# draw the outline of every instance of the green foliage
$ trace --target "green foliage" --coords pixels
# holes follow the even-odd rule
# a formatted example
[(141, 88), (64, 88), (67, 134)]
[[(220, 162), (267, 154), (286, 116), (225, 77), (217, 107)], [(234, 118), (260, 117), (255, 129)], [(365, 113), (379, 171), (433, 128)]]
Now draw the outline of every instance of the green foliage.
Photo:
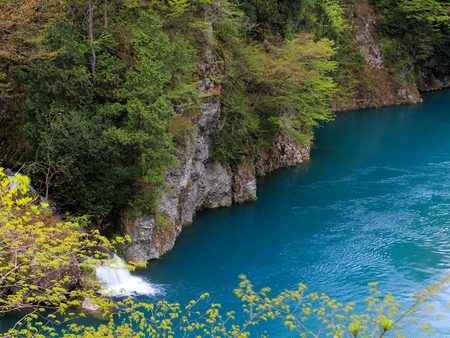
[[(434, 295), (449, 281), (449, 276), (414, 297), (409, 307), (402, 308), (393, 295), (383, 295), (376, 289), (376, 283), (370, 283), (370, 295), (364, 302), (344, 304), (324, 294), (309, 292), (304, 284), (300, 284), (295, 288), (283, 291), (278, 294), (273, 294), (270, 288), (255, 289), (251, 282), (244, 276), (240, 276), (240, 285), (233, 291), (243, 306), (239, 309), (224, 313), (220, 304), (211, 302), (207, 293), (185, 305), (161, 300), (154, 303), (135, 302), (130, 298), (112, 303), (114, 313), (108, 322), (93, 326), (74, 323), (64, 323), (58, 327), (62, 332), (61, 337), (68, 338), (83, 337), (87, 338), (102, 337), (172, 337), (176, 336), (191, 337), (249, 337), (262, 331), (266, 322), (272, 321), (280, 325), (278, 332), (301, 337), (381, 337), (388, 336), (403, 337), (402, 330), (415, 322), (410, 316), (425, 307), (424, 303)], [(42, 324), (37, 329), (30, 324), (27, 329), (10, 331), (10, 334), (16, 334), (20, 337), (44, 337), (47, 326)], [(421, 333), (431, 334), (433, 329), (427, 324), (421, 323)], [(362, 307), (366, 310), (356, 310)], [(266, 333), (265, 337), (271, 336)]]
[(384, 59), (386, 66), (389, 70), (390, 74), (400, 80), (405, 80), (410, 83), (413, 83), (415, 79), (415, 75), (413, 69), (414, 60), (413, 60), (404, 44), (400, 41), (396, 39), (388, 39), (384, 41), (381, 49)]
[(344, 34), (344, 38), (339, 41), (337, 48), (336, 59), (338, 63), (337, 70), (333, 75), (337, 85), (335, 94), (333, 99), (334, 103), (337, 107), (352, 107), (355, 98), (358, 97), (358, 93), (361, 89), (361, 81), (365, 79), (362, 78), (361, 72), (366, 65), (365, 61), (358, 48), (353, 42), (348, 31)]
[(89, 66), (89, 44), (81, 33), (76, 20), (68, 15), (48, 24), (44, 38), (40, 45), (43, 56), (34, 58), (23, 68), (20, 79), (26, 96), (23, 107), (26, 121), (23, 129), (28, 145), (26, 159), (29, 171), (40, 185), (39, 189), (59, 203), (67, 210), (94, 215), (99, 221), (118, 220), (121, 211), (131, 206), (144, 211), (152, 209), (157, 191), (160, 187), (164, 173), (175, 161), (172, 137), (168, 130), (174, 115), (174, 107), (184, 107), (192, 105), (196, 101), (195, 84), (187, 74), (193, 73), (192, 52), (185, 42), (177, 36), (170, 37), (163, 29), (161, 19), (150, 9), (120, 7), (111, 9), (108, 29), (98, 26), (94, 43), (97, 58), (96, 71), (92, 73)]
[(248, 17), (254, 24), (251, 30), (251, 35), (258, 40), (265, 40), (291, 38), (296, 34), (302, 31), (321, 37), (338, 38), (342, 35), (346, 27), (344, 9), (339, 0), (302, 0), (286, 1), (266, 0), (262, 1), (258, 0), (246, 0), (242, 1), (236, 1), (240, 9), (244, 11)]
[[(174, 150), (171, 136), (168, 132), (169, 125), (174, 116), (171, 95), (179, 89), (170, 87), (178, 84), (174, 80), (174, 74), (182, 74), (193, 70), (190, 61), (189, 51), (181, 41), (171, 43), (167, 34), (162, 31), (162, 24), (160, 20), (155, 14), (139, 10), (134, 23), (132, 32), (131, 47), (133, 51), (135, 65), (126, 72), (124, 85), (116, 92), (118, 102), (111, 106), (111, 117), (121, 119), (120, 124), (112, 126), (105, 131), (104, 137), (112, 143), (128, 149), (134, 153), (136, 162), (142, 182), (146, 185), (146, 190), (150, 186), (155, 194), (157, 186), (162, 184), (164, 174), (168, 167), (175, 164)], [(147, 197), (146, 199), (134, 202), (140, 204), (140, 210), (148, 210), (151, 206)], [(154, 201), (154, 194), (150, 201)]]
[(270, 46), (267, 52), (260, 50), (256, 57), (260, 59), (260, 68), (256, 70), (258, 84), (262, 94), (260, 98), (258, 110), (266, 112), (271, 115), (270, 121), (278, 126), (285, 132), (294, 136), (300, 141), (304, 142), (308, 141), (310, 128), (330, 119), (332, 112), (330, 105), (331, 97), (336, 87), (330, 73), (336, 69), (336, 63), (331, 60), (334, 55), (333, 42), (323, 39), (316, 42), (310, 35), (298, 35), (281, 47)]
[(254, 68), (258, 66), (258, 60), (253, 57), (254, 45), (246, 43), (244, 35), (238, 28), (245, 29), (246, 25), (239, 16), (235, 17), (229, 15), (214, 23), (214, 31), (218, 41), (219, 47), (223, 52), (223, 60), (226, 71), (221, 80), (221, 103), (223, 108), (222, 119), (223, 127), (215, 133), (212, 144), (212, 155), (221, 160), (233, 164), (248, 158), (254, 157), (267, 138), (263, 117), (259, 116), (252, 103), (255, 84), (255, 77)]
[(133, 171), (123, 161), (123, 156), (102, 137), (105, 127), (105, 107), (100, 106), (99, 99), (106, 100), (113, 95), (114, 86), (107, 91), (103, 88), (113, 85), (119, 85), (124, 66), (118, 58), (103, 51), (99, 55), (99, 67), (96, 76), (102, 80), (96, 83), (88, 69), (88, 44), (78, 35), (73, 23), (65, 18), (49, 23), (41, 48), (54, 56), (33, 59), (22, 72), (21, 78), (24, 89), (27, 95), (24, 105), (26, 116), (24, 131), (29, 143), (28, 156), (30, 173), (42, 183), (42, 189), (56, 200), (63, 203), (70, 209), (78, 208), (82, 212), (93, 214), (99, 218), (105, 218), (113, 209), (123, 207), (124, 201), (114, 195), (119, 188), (126, 196), (131, 196), (133, 189), (131, 177)]
[(225, 116), (224, 126), (215, 136), (212, 143), (213, 156), (218, 159), (231, 163), (236, 163), (253, 156), (258, 153), (260, 144), (264, 142), (259, 118), (249, 104), (249, 100), (245, 90), (245, 85), (242, 80), (225, 86), (224, 93), (222, 99), (224, 103), (223, 107)]
[(283, 43), (266, 43), (264, 46), (252, 43), (245, 43), (245, 22), (228, 17), (216, 23), (214, 27), (223, 51), (226, 72), (222, 84), (222, 99), (224, 110), (223, 127), (215, 136), (213, 142), (213, 154), (216, 158), (233, 163), (253, 158), (281, 131), (292, 136), (303, 142), (309, 142), (312, 127), (316, 126), (332, 117), (330, 102), (336, 87), (331, 75), (336, 68), (336, 63), (332, 60), (335, 52), (332, 41), (326, 39), (314, 40), (313, 36), (306, 34), (298, 34)]
[[(72, 317), (69, 313), (69, 307), (79, 306), (84, 297), (96, 298), (101, 305), (105, 301), (95, 296), (94, 289), (86, 290), (75, 288), (77, 282), (80, 269), (92, 269), (93, 265), (103, 262), (105, 258), (105, 254), (97, 250), (100, 245), (111, 248), (113, 243), (123, 243), (123, 239), (119, 238), (112, 242), (103, 237), (96, 231), (89, 234), (80, 230), (83, 223), (83, 219), (68, 221), (59, 221), (52, 214), (46, 203), (40, 202), (38, 197), (30, 193), (29, 188), (30, 181), (28, 177), (19, 174), (12, 177), (6, 176), (5, 172), (0, 167), (0, 315), (4, 315), (16, 310), (26, 310), (20, 324), (27, 326), (31, 321), (41, 317), (52, 319), (57, 314)], [(36, 331), (32, 330), (27, 332), (31, 335)]]
[(327, 27), (336, 38), (340, 38), (345, 31), (347, 27), (347, 21), (346, 23), (345, 13), (344, 9), (339, 0), (322, 0), (321, 3), (321, 7), (325, 15), (325, 22), (328, 27)]
[(402, 0), (400, 1), (386, 0), (375, 2), (384, 15), (384, 19), (382, 25), (383, 30), (391, 36), (396, 38), (403, 43), (408, 51), (416, 61), (422, 62), (432, 56), (437, 54), (446, 53), (442, 48), (448, 47), (449, 40), (446, 36), (448, 32), (450, 20), (445, 2), (441, 2), (436, 0)]

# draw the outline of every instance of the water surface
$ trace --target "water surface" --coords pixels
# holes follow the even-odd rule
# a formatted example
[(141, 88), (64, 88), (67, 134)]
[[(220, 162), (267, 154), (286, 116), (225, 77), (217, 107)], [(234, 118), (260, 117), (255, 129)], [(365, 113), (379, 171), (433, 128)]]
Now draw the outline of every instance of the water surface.
[[(186, 228), (178, 239), (174, 249), (160, 260), (153, 262), (141, 273), (154, 283), (163, 285), (166, 298), (182, 302), (195, 298), (203, 292), (209, 292), (213, 300), (234, 308), (239, 304), (231, 292), (238, 284), (237, 275), (245, 273), (256, 286), (270, 286), (276, 291), (297, 286), (298, 281), (307, 284), (311, 291), (324, 292), (342, 301), (361, 300), (368, 295), (367, 283), (377, 280), (383, 292), (392, 292), (402, 300), (450, 271), (450, 91), (427, 94), (423, 104), (346, 113), (317, 132), (310, 162), (300, 167), (281, 170), (261, 179), (258, 188), (258, 201), (234, 207), (200, 212), (192, 225)], [(443, 323), (439, 330), (450, 330), (450, 324)]]

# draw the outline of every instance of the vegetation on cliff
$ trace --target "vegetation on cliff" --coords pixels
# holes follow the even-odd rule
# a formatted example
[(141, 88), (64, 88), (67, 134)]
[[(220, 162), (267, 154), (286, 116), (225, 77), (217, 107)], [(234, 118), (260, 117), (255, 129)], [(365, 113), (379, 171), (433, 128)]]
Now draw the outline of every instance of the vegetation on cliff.
[[(182, 39), (175, 36), (171, 38), (162, 28), (162, 21), (154, 11), (141, 9), (137, 6), (111, 3), (102, 12), (96, 3), (93, 23), (84, 20), (85, 4), (69, 1), (64, 4), (62, 12), (54, 15), (42, 28), (44, 33), (26, 59), (18, 64), (16, 60), (7, 60), (3, 65), (8, 68), (10, 85), (15, 85), (17, 96), (13, 102), (17, 109), (10, 107), (4, 115), (14, 114), (20, 121), (13, 139), (9, 139), (17, 149), (23, 146), (21, 157), (5, 157), (11, 161), (23, 160), (27, 165), (27, 169), (40, 184), (39, 188), (67, 209), (94, 215), (101, 220), (126, 206), (151, 200), (139, 196), (154, 189), (142, 189), (147, 185), (155, 186), (161, 182), (165, 170), (174, 163), (172, 137), (167, 130), (174, 114), (173, 103), (184, 104), (192, 97), (188, 81), (182, 84), (180, 78), (192, 70), (191, 52)], [(93, 31), (95, 39), (90, 41), (84, 33), (88, 25)], [(102, 13), (108, 15), (108, 24), (99, 18)], [(143, 209), (152, 207), (148, 205), (140, 205)], [(43, 2), (35, 6), (47, 6)], [(26, 7), (27, 1), (20, 5)]]
[[(125, 211), (137, 214), (155, 210), (155, 198), (167, 169), (176, 164), (174, 153), (177, 142), (189, 142), (189, 133), (201, 107), (201, 101), (196, 88), (203, 75), (198, 73), (195, 64), (206, 61), (205, 44), (213, 51), (215, 62), (223, 63), (222, 73), (212, 80), (222, 86), (222, 92), (209, 91), (204, 97), (216, 96), (221, 98), (224, 106), (224, 129), (216, 135), (214, 153), (222, 160), (232, 162), (252, 157), (282, 129), (304, 141), (309, 137), (311, 127), (331, 117), (329, 99), (335, 89), (331, 75), (335, 68), (333, 43), (327, 38), (316, 40), (314, 36), (295, 28), (288, 39), (262, 41), (263, 32), (251, 22), (236, 4), (223, 1), (134, 2), (82, 1), (44, 1), (2, 3), (4, 18), (0, 24), (4, 30), (1, 69), (2, 131), (1, 148), (2, 164), (14, 167), (25, 164), (24, 168), (33, 178), (39, 191), (57, 203), (61, 209), (94, 216), (98, 222), (117, 222)], [(212, 12), (206, 19), (205, 11)]]
[[(155, 210), (155, 198), (167, 170), (176, 164), (175, 149), (178, 143), (187, 140), (201, 108), (203, 97), (217, 97), (222, 103), (222, 128), (216, 132), (211, 149), (215, 157), (230, 164), (255, 158), (280, 131), (296, 137), (301, 142), (308, 141), (313, 127), (331, 118), (331, 106), (340, 109), (382, 104), (385, 93), (379, 87), (384, 83), (390, 93), (415, 82), (417, 76), (446, 74), (448, 69), (449, 9), (445, 1), (429, 0), (376, 1), (301, 0), (293, 1), (228, 1), (223, 0), (167, 1), (34, 0), (30, 1), (4, 1), (1, 6), (0, 26), (5, 34), (1, 36), (0, 71), (1, 164), (25, 169), (33, 178), (39, 191), (57, 203), (61, 209), (94, 216), (97, 221), (117, 224), (125, 210), (134, 214)], [(353, 22), (366, 19), (363, 5), (376, 9), (376, 36), (380, 43), (387, 70), (380, 72), (367, 65), (354, 42)], [(214, 62), (221, 72), (210, 79), (216, 85), (201, 96), (197, 91), (198, 84), (204, 77), (197, 64)], [(395, 93), (391, 103), (396, 103)]]

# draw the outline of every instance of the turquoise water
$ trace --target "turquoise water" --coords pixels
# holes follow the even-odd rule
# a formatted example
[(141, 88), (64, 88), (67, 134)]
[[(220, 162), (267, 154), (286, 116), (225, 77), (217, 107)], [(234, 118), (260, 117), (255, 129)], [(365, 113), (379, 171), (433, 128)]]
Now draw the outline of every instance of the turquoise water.
[[(203, 292), (209, 292), (213, 301), (222, 303), (229, 308), (239, 305), (232, 292), (238, 282), (237, 275), (245, 273), (257, 287), (270, 286), (276, 291), (296, 286), (298, 282), (306, 283), (311, 291), (324, 292), (342, 301), (361, 300), (368, 295), (367, 283), (377, 281), (382, 292), (392, 292), (402, 300), (450, 271), (450, 91), (427, 94), (423, 104), (364, 111), (345, 114), (318, 131), (310, 162), (301, 167), (281, 170), (261, 179), (258, 188), (258, 201), (234, 207), (200, 212), (192, 225), (184, 229), (173, 250), (158, 261), (152, 262), (141, 274), (163, 287), (167, 299), (183, 302), (196, 297)], [(440, 332), (450, 332), (450, 322), (439, 325)], [(440, 296), (440, 304), (448, 299), (448, 293)]]
[[(238, 283), (238, 275), (245, 273), (257, 287), (271, 286), (274, 292), (294, 287), (300, 282), (307, 284), (310, 291), (325, 292), (342, 302), (363, 300), (369, 294), (367, 284), (377, 280), (381, 291), (394, 293), (402, 302), (406, 302), (412, 294), (450, 272), (450, 91), (426, 94), (424, 104), (363, 111), (344, 114), (317, 132), (310, 162), (300, 167), (280, 170), (259, 180), (257, 202), (226, 208), (200, 212), (192, 225), (184, 229), (173, 250), (138, 273), (162, 288), (163, 294), (158, 297), (138, 297), (138, 299), (152, 302), (159, 298), (185, 303), (205, 292), (210, 292), (212, 302), (220, 302), (227, 311), (241, 305), (232, 293)], [(276, 337), (292, 336), (278, 322), (263, 327)], [(439, 337), (450, 337), (450, 319), (436, 322), (428, 317), (436, 325)], [(450, 287), (433, 301), (441, 313), (450, 299)], [(11, 316), (0, 321), (0, 332), (12, 324), (18, 318)], [(416, 335), (414, 326), (406, 336)], [(87, 323), (97, 323), (93, 317)]]

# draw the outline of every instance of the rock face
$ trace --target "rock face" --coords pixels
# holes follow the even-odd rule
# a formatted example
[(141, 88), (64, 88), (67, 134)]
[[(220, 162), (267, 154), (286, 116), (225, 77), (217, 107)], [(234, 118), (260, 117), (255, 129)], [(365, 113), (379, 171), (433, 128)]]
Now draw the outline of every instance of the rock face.
[[(275, 140), (273, 146), (252, 163), (245, 162), (238, 164), (234, 170), (209, 157), (208, 144), (210, 134), (217, 126), (217, 122), (210, 121), (209, 128), (198, 128), (194, 142), (188, 152), (180, 152), (181, 164), (167, 174), (166, 181), (168, 189), (162, 192), (157, 215), (146, 215), (138, 217), (126, 224), (126, 230), (133, 241), (125, 253), (126, 259), (134, 261), (145, 261), (158, 258), (165, 253), (173, 248), (176, 239), (183, 227), (190, 224), (198, 210), (229, 206), (233, 203), (242, 203), (248, 201), (256, 200), (256, 177), (270, 172), (279, 168), (297, 165), (309, 159), (309, 153), (310, 147), (299, 143), (289, 137), (281, 135)], [(214, 112), (210, 110), (212, 106), (208, 105), (203, 114), (211, 116), (219, 113), (220, 107), (214, 106)]]
[(242, 203), (248, 201), (252, 201), (256, 200), (256, 191), (257, 187), (256, 178), (255, 165), (251, 163), (240, 163), (237, 168), (233, 173), (232, 179), (233, 202), (238, 203)]
[(406, 80), (406, 74), (409, 69), (404, 69), (405, 75), (405, 79), (401, 79), (392, 75), (388, 70), (385, 65), (380, 46), (374, 28), (378, 19), (373, 7), (370, 3), (364, 2), (348, 2), (348, 10), (351, 36), (353, 43), (358, 49), (365, 62), (363, 67), (353, 69), (353, 78), (357, 81), (358, 85), (351, 102), (335, 102), (333, 107), (336, 112), (376, 107), (412, 103), (418, 103), (422, 101), (419, 91), (415, 83), (412, 83)]
[(371, 7), (367, 6), (366, 8), (364, 21), (356, 20), (351, 21), (352, 23), (351, 29), (353, 33), (353, 39), (358, 47), (367, 64), (379, 69), (384, 68), (384, 62), (380, 48), (373, 35), (372, 32), (373, 27), (376, 21), (376, 18), (373, 12)]
[[(256, 176), (265, 174), (276, 169), (301, 163), (309, 158), (309, 147), (301, 144), (286, 136), (280, 135), (274, 141), (273, 145), (253, 163), (244, 162), (239, 164), (233, 169), (210, 157), (209, 146), (212, 134), (219, 128), (219, 120), (221, 109), (219, 97), (210, 97), (201, 110), (201, 114), (195, 124), (192, 140), (178, 148), (179, 165), (167, 173), (165, 183), (167, 188), (161, 191), (157, 215), (144, 215), (126, 223), (126, 230), (133, 240), (126, 252), (126, 259), (136, 261), (145, 261), (158, 258), (173, 247), (176, 239), (183, 227), (191, 223), (197, 210), (229, 206), (233, 203), (241, 203), (256, 199)], [(220, 91), (219, 85), (214, 83), (212, 79), (216, 73), (220, 71), (216, 66), (208, 66), (204, 64), (199, 67), (205, 77), (200, 88), (200, 93), (207, 93)]]
[(272, 148), (268, 149), (257, 158), (255, 163), (256, 169), (256, 174), (260, 176), (264, 175), (274, 170), (281, 168), (295, 166), (309, 159), (310, 153), (310, 144), (300, 144), (292, 138), (283, 134), (279, 134), (272, 145)]
[[(125, 255), (128, 260), (137, 261), (145, 261), (158, 258), (172, 248), (183, 227), (191, 223), (196, 212), (203, 209), (229, 206), (233, 203), (241, 203), (256, 199), (256, 176), (265, 174), (279, 168), (300, 164), (309, 158), (309, 147), (301, 144), (286, 136), (280, 135), (275, 140), (271, 148), (266, 150), (254, 163), (244, 162), (239, 164), (233, 169), (212, 158), (209, 152), (209, 146), (212, 133), (217, 130), (221, 108), (218, 98), (210, 98), (203, 108), (195, 127), (193, 139), (178, 150), (179, 165), (168, 172), (165, 182), (167, 187), (162, 191), (160, 196), (157, 215), (144, 215), (126, 223), (126, 230), (132, 239), (132, 243), (128, 248)], [(211, 82), (205, 79), (204, 84)], [(200, 87), (204, 91), (209, 89)]]
[(220, 128), (221, 103), (220, 98), (221, 86), (217, 80), (224, 71), (222, 62), (217, 62), (220, 58), (213, 52), (212, 18), (220, 8), (206, 7), (205, 14), (205, 22), (209, 22), (210, 28), (205, 30), (205, 53), (204, 62), (198, 65), (197, 72), (201, 82), (198, 89), (201, 95), (206, 97), (199, 116), (192, 119), (193, 127), (192, 137), (178, 145), (177, 156), (179, 160), (179, 165), (168, 172), (165, 179), (165, 188), (161, 191), (156, 215), (144, 215), (125, 222), (125, 231), (130, 235), (132, 242), (125, 253), (126, 259), (134, 261), (146, 261), (158, 258), (172, 248), (183, 227), (191, 223), (197, 210), (229, 206), (233, 203), (241, 203), (256, 199), (256, 176), (265, 174), (276, 169), (301, 163), (309, 158), (309, 147), (301, 144), (286, 136), (281, 135), (275, 139), (271, 148), (266, 150), (254, 163), (250, 162), (239, 163), (233, 168), (223, 164), (211, 157), (209, 147), (212, 135)]
[(99, 305), (95, 304), (92, 299), (88, 298), (84, 298), (82, 304), (81, 303), (81, 308), (88, 311), (95, 312), (99, 310)]

